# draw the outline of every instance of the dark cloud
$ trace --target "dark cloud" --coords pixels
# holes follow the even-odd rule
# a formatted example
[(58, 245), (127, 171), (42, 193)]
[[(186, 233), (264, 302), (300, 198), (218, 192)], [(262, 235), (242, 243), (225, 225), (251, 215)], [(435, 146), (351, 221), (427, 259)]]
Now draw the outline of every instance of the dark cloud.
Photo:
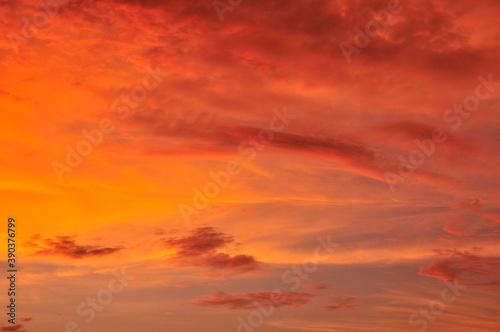
[(316, 290), (324, 290), (330, 288), (330, 285), (326, 283), (319, 281), (311, 279), (309, 279), (302, 282), (301, 286), (303, 289)]
[(15, 324), (17, 325), (9, 326), (0, 327), (0, 331), (10, 332), (11, 331), (24, 332), (28, 332), (28, 330), (21, 324)]
[(192, 302), (193, 305), (204, 307), (223, 307), (232, 310), (249, 310), (257, 308), (260, 305), (270, 305), (276, 308), (288, 306), (293, 307), (300, 307), (308, 303), (315, 294), (299, 292), (292, 292), (278, 293), (266, 292), (237, 294), (221, 292), (218, 292), (211, 295), (200, 298)]
[(28, 247), (34, 248), (36, 250), (32, 255), (56, 255), (63, 256), (75, 259), (80, 259), (90, 257), (97, 257), (110, 255), (118, 252), (122, 250), (123, 246), (113, 247), (107, 247), (87, 245), (80, 245), (76, 243), (73, 236), (57, 236), (53, 238), (42, 239), (38, 233), (32, 239), (25, 244)]
[(252, 256), (240, 254), (232, 255), (228, 252), (232, 252), (237, 245), (233, 236), (218, 231), (212, 227), (201, 227), (190, 231), (188, 235), (177, 237), (162, 238), (161, 241), (165, 246), (176, 250), (175, 256), (169, 260), (182, 267), (191, 266), (209, 267), (213, 269), (230, 273), (241, 273), (253, 271), (260, 268), (261, 264)]
[[(374, 144), (369, 144), (355, 138), (332, 134), (319, 138), (292, 132), (273, 132), (272, 147), (296, 153), (330, 160), (341, 165), (346, 171), (369, 177), (383, 182), (387, 180), (385, 176), (386, 172), (399, 173), (400, 162), (395, 155), (389, 153)], [(206, 116), (196, 114), (190, 121), (173, 119), (162, 112), (148, 112), (139, 118), (131, 119), (134, 124), (141, 126), (155, 124), (149, 132), (156, 136), (174, 136), (178, 139), (189, 141), (188, 147), (182, 148), (182, 153), (234, 153), (237, 148), (250, 137), (256, 137), (262, 128), (268, 128), (268, 124), (252, 125), (247, 124), (235, 126), (227, 125), (221, 120), (207, 120)], [(400, 123), (382, 126), (381, 130), (388, 126), (405, 137), (412, 137), (411, 143), (414, 150), (415, 148), (413, 138), (431, 138), (434, 127), (420, 123), (408, 121)], [(460, 182), (449, 176), (434, 171), (418, 168), (411, 177), (417, 180), (434, 185), (451, 186), (458, 186)], [(145, 147), (150, 153), (161, 154), (181, 154), (177, 146), (171, 146), (165, 145), (160, 152), (157, 148)], [(366, 142), (374, 139), (371, 137), (365, 137)], [(450, 141), (454, 140), (453, 136)]]
[(359, 306), (357, 303), (359, 297), (355, 296), (345, 296), (340, 295), (336, 296), (333, 296), (331, 300), (331, 304), (325, 307), (326, 310), (345, 310), (354, 309), (354, 308)]
[(190, 257), (203, 255), (209, 253), (213, 253), (218, 249), (226, 248), (235, 241), (233, 236), (216, 231), (216, 229), (212, 227), (200, 227), (190, 232), (190, 235), (184, 237), (176, 238), (174, 237), (163, 239), (164, 244), (169, 247), (178, 249), (177, 255), (179, 256)]

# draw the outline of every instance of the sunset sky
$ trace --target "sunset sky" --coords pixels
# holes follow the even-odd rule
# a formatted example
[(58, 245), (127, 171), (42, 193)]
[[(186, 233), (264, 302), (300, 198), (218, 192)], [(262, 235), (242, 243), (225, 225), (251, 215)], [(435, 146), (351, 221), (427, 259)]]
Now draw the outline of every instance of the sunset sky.
[[(2, 203), (1, 316), (0, 331), (29, 332), (283, 332), (287, 331), (336, 332), (500, 332), (500, 63), (500, 2), (493, 0), (290, 0), (180, 0), (1, 0), (0, 101), (2, 116), (0, 135), (0, 192)], [(7, 218), (16, 219), (17, 262), (16, 325), (7, 322)]]

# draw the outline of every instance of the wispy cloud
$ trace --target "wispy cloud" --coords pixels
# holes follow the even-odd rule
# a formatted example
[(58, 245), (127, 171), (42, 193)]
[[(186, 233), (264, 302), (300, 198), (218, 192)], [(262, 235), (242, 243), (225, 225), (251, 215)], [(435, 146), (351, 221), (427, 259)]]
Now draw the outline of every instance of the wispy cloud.
[(357, 296), (348, 296), (338, 295), (336, 296), (332, 296), (330, 302), (331, 300), (331, 304), (325, 307), (326, 310), (346, 310), (353, 309), (360, 305), (357, 304), (359, 297)]
[(204, 307), (219, 307), (226, 308), (230, 310), (254, 310), (258, 304), (269, 304), (277, 308), (289, 306), (294, 307), (300, 307), (308, 303), (314, 295), (310, 293), (296, 292), (274, 293), (265, 292), (255, 293), (236, 294), (230, 293), (218, 292), (211, 295), (200, 298), (192, 302), (192, 305)]

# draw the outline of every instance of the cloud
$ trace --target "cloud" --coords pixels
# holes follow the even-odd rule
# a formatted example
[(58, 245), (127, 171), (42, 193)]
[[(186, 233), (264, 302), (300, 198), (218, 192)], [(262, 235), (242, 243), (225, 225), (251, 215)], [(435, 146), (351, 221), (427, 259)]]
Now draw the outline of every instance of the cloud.
[[(494, 256), (480, 256), (467, 251), (449, 250), (436, 250), (436, 253), (441, 256), (446, 255), (445, 259), (433, 261), (428, 267), (421, 267), (419, 274), (424, 276), (431, 277), (446, 281), (452, 281), (456, 279), (458, 283), (469, 286), (487, 289), (498, 289), (500, 286), (500, 257)], [(479, 251), (479, 248), (473, 248), (474, 251)]]
[(122, 250), (123, 246), (111, 247), (107, 247), (87, 245), (79, 245), (74, 241), (75, 236), (57, 236), (53, 239), (49, 238), (43, 240), (38, 233), (32, 237), (32, 239), (24, 244), (28, 247), (36, 249), (33, 255), (58, 256), (63, 256), (75, 259), (79, 259), (91, 257), (100, 257), (110, 255), (118, 252)]
[(444, 231), (450, 234), (452, 234), (460, 237), (465, 236), (471, 236), (475, 234), (476, 234), (476, 230), (470, 229), (463, 229), (464, 223), (464, 221), (458, 217), (448, 217), (448, 222), (443, 228)]
[(218, 231), (212, 227), (200, 227), (190, 231), (187, 236), (163, 238), (160, 241), (168, 248), (175, 249), (175, 255), (169, 260), (182, 267), (208, 267), (218, 271), (223, 271), (232, 274), (236, 274), (254, 271), (261, 268), (261, 263), (256, 260), (253, 256), (241, 254), (231, 255), (230, 252), (234, 250), (237, 245), (233, 236)]
[(230, 310), (249, 310), (254, 309), (259, 305), (267, 304), (277, 308), (288, 306), (293, 307), (300, 307), (308, 303), (314, 295), (310, 293), (298, 292), (293, 292), (277, 293), (267, 292), (253, 293), (237, 294), (221, 292), (218, 292), (211, 295), (200, 298), (192, 302), (192, 305), (204, 307), (225, 307)]
[(308, 279), (303, 282), (302, 282), (301, 286), (303, 289), (316, 290), (324, 290), (330, 288), (330, 285), (327, 283), (311, 279)]
[(500, 223), (500, 214), (498, 213), (488, 212), (484, 211), (484, 208), (481, 199), (476, 197), (467, 201), (460, 202), (457, 206), (457, 208), (467, 210), (478, 215), (488, 218), (496, 222)]
[[(170, 116), (163, 111), (148, 111), (135, 115), (133, 122), (141, 126), (141, 131), (146, 133), (146, 127), (150, 128), (146, 135), (175, 137), (179, 140), (189, 142), (181, 151), (177, 145), (165, 146), (161, 152), (154, 148), (154, 153), (172, 154), (187, 153), (234, 153), (241, 142), (247, 141), (249, 137), (256, 136), (262, 128), (266, 128), (266, 124), (252, 124), (230, 125), (225, 121), (215, 118), (207, 118), (206, 114), (197, 114), (188, 120)], [(313, 156), (322, 160), (326, 159), (334, 162), (346, 171), (374, 179), (382, 182), (386, 181), (385, 172), (399, 173), (398, 169), (400, 162), (395, 155), (388, 153), (376, 145), (363, 142), (359, 140), (334, 133), (330, 130), (328, 134), (318, 137), (314, 137), (294, 132), (275, 132), (271, 142), (273, 149), (278, 149), (299, 155)], [(459, 181), (451, 177), (432, 170), (427, 170), (418, 168), (411, 178), (433, 185), (452, 186), (459, 186)], [(396, 126), (400, 132), (404, 132), (411, 137), (432, 137), (432, 126), (414, 122), (405, 122)], [(146, 151), (153, 151), (152, 147), (145, 146)], [(373, 137), (364, 137), (368, 141), (373, 141)]]
[[(446, 222), (442, 229), (447, 233), (443, 235), (448, 239), (450, 238), (450, 234), (457, 240), (462, 240), (466, 241), (474, 239), (475, 240), (486, 237), (498, 237), (500, 234), (500, 224), (493, 219), (480, 213), (476, 213), (469, 210), (463, 213), (454, 212), (444, 218)], [(474, 213), (471, 216), (468, 212)]]
[[(420, 145), (424, 145), (429, 149), (433, 151), (430, 157), (435, 160), (439, 153), (434, 154), (434, 152), (438, 152), (444, 148), (449, 153), (453, 152), (456, 155), (466, 153), (470, 153), (472, 149), (465, 142), (461, 140), (454, 134), (444, 128), (442, 128), (443, 124), (436, 125), (430, 125), (426, 123), (412, 120), (402, 120), (398, 121), (383, 122), (376, 124), (369, 128), (364, 132), (360, 134), (364, 139), (373, 143), (379, 146), (381, 145), (392, 150), (399, 149), (404, 149), (408, 154), (418, 148), (416, 142), (418, 139)], [(441, 129), (446, 139), (444, 142), (436, 144), (433, 149), (429, 146), (428, 142), (434, 138), (433, 132), (437, 128)]]
[[(346, 245), (330, 263), (336, 262), (333, 273), (320, 272), (326, 282), (333, 274), (340, 290), (356, 289), (357, 277), (349, 263), (386, 261), (412, 264), (442, 241), (488, 246), (493, 257), (498, 236), (500, 228), (472, 224), (469, 217), (464, 225), (441, 222), (440, 215), (471, 192), (447, 188), (459, 180), (471, 185), (490, 200), (485, 209), (472, 205), (464, 212), (497, 213), (492, 191), (499, 197), (498, 152), (498, 90), (454, 132), (442, 118), (443, 112), (473, 93), (479, 75), (493, 74), (494, 81), (500, 80), (498, 60), (500, 2), (489, 0), (402, 1), (404, 9), (347, 64), (338, 43), (353, 43), (356, 27), (363, 29), (373, 18), (371, 12), (387, 8), (387, 0), (346, 0), (244, 1), (219, 21), (211, 0), (121, 0), (115, 1), (75, 0), (60, 6), (60, 10), (28, 43), (19, 45), (20, 54), (14, 54), (7, 38), (0, 40), (3, 84), (0, 92), (4, 113), (2, 174), (10, 174), (2, 184), (2, 196), (13, 211), (28, 206), (25, 230), (42, 233), (47, 222), (63, 234), (88, 234), (85, 238), (34, 240), (33, 253), (76, 258), (116, 257), (119, 242), (93, 242), (92, 237), (101, 234), (101, 219), (118, 227), (109, 233), (115, 240), (125, 235), (136, 248), (118, 256), (144, 268), (143, 281), (150, 286), (159, 278), (172, 286), (187, 279), (189, 289), (170, 288), (172, 295), (159, 300), (179, 304), (217, 290), (220, 284), (206, 282), (192, 271), (236, 273), (260, 272), (264, 260), (278, 265), (299, 263), (314, 249), (314, 233), (335, 232)], [(157, 223), (172, 225), (182, 224), (176, 204), (191, 201), (193, 188), (203, 185), (209, 174), (227, 160), (240, 157), (237, 145), (269, 124), (273, 108), (286, 106), (297, 116), (245, 170), (215, 200), (222, 211), (203, 214), (204, 221), (225, 230), (201, 228), (185, 234), (164, 232)], [(406, 158), (416, 139), (428, 139), (434, 126), (442, 126), (450, 137), (394, 195), (385, 184), (385, 170), (398, 174), (398, 154)], [(84, 129), (91, 130), (103, 118), (110, 118), (117, 127), (61, 185), (48, 167), (53, 160), (65, 161), (67, 145), (76, 148)], [(478, 259), (445, 253), (422, 272), (440, 280), (456, 276), (477, 282), (488, 282), (483, 275), (464, 272), (468, 269), (490, 273), (486, 254), (473, 253)], [(113, 100), (130, 93), (150, 67), (158, 65), (170, 75), (122, 121), (112, 109)], [(39, 9), (38, 1), (19, 0), (0, 3), (2, 31), (22, 33), (23, 17), (31, 20)], [(80, 275), (88, 283), (86, 271), (104, 268), (96, 258), (86, 267), (47, 267), (31, 276), (31, 283), (40, 283), (38, 275)], [(243, 297), (259, 283), (268, 284), (277, 281), (270, 278), (238, 280), (228, 288)], [(396, 330), (392, 324), (380, 325), (344, 310), (339, 313), (356, 316), (356, 330)], [(301, 324), (304, 328), (347, 331), (349, 327), (318, 324), (323, 317)], [(347, 296), (322, 305), (341, 310), (358, 303)], [(404, 268), (386, 274), (411, 284), (418, 277)], [(375, 292), (387, 277), (372, 278), (359, 292)], [(44, 305), (44, 287), (33, 287), (33, 305)], [(157, 298), (138, 293), (130, 311)], [(144, 233), (163, 240), (159, 253), (154, 252)], [(122, 223), (137, 219), (141, 215), (140, 226), (129, 232)], [(303, 283), (304, 292), (318, 292), (326, 286)], [(207, 320), (190, 319), (192, 330), (202, 330)], [(80, 301), (78, 288), (57, 288)], [(237, 241), (244, 238), (248, 249), (237, 251)], [(470, 163), (478, 151), (492, 152)], [(117, 326), (111, 314), (102, 325)], [(42, 330), (50, 330), (48, 322), (37, 322)], [(316, 313), (332, 319), (334, 311)], [(467, 329), (460, 319), (455, 322), (459, 329)], [(240, 215), (241, 207), (255, 213)], [(214, 317), (214, 330), (222, 329)], [(345, 276), (341, 270), (351, 271), (353, 277)], [(162, 305), (162, 311), (178, 311)], [(153, 316), (150, 325), (160, 327)], [(437, 187), (428, 189), (417, 181)], [(407, 301), (414, 305), (417, 294)], [(255, 176), (256, 170), (268, 177)], [(394, 311), (383, 317), (394, 318)], [(172, 266), (190, 270), (173, 270)]]
[(0, 331), (5, 332), (15, 331), (20, 332), (27, 332), (28, 330), (21, 324), (15, 324), (17, 325), (9, 326), (0, 327)]
[(325, 307), (326, 310), (349, 310), (359, 306), (357, 302), (359, 298), (358, 296), (348, 296), (339, 295), (335, 296), (332, 296), (331, 301), (333, 303)]
[(451, 234), (458, 236), (467, 236), (474, 235), (476, 231), (472, 230), (464, 230), (456, 228), (452, 225), (445, 225), (443, 228), (443, 230)]
[(162, 239), (163, 243), (168, 247), (178, 249), (177, 255), (181, 257), (194, 257), (203, 255), (209, 253), (214, 253), (217, 249), (226, 248), (235, 241), (233, 236), (216, 231), (216, 229), (212, 227), (202, 227), (194, 229), (190, 233), (190, 235), (178, 238), (173, 237)]

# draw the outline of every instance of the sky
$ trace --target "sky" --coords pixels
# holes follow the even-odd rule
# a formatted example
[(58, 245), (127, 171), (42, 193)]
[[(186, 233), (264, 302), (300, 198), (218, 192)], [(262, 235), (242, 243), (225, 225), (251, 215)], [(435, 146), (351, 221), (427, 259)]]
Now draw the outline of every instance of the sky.
[[(500, 174), (500, 66), (497, 61), (500, 48), (500, 3), (495, 0), (285, 1), (213, 0), (73, 0), (11, 1), (0, 1), (0, 109), (0, 193), (3, 219), (1, 271), (2, 317), (0, 331), (37, 332), (162, 332), (227, 331), (246, 332), (319, 331), (338, 332), (486, 332), (500, 329)], [(10, 217), (16, 221), (16, 324), (8, 322), (7, 226)]]

